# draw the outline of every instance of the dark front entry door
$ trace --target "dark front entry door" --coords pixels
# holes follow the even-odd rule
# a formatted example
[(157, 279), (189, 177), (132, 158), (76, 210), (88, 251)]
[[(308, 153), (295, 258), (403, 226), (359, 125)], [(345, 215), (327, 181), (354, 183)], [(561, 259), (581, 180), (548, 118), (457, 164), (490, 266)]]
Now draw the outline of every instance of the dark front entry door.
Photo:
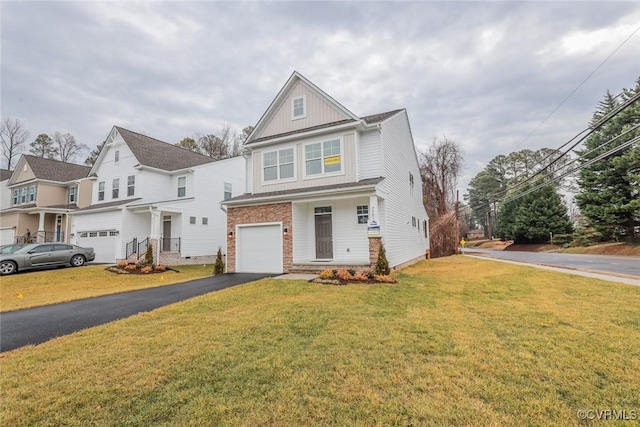
[(162, 250), (165, 251), (170, 251), (171, 247), (171, 217), (169, 216), (164, 218), (163, 225), (163, 235)]
[(332, 239), (332, 218), (331, 214), (321, 214), (315, 216), (315, 225), (316, 247), (316, 259), (329, 259), (333, 258)]

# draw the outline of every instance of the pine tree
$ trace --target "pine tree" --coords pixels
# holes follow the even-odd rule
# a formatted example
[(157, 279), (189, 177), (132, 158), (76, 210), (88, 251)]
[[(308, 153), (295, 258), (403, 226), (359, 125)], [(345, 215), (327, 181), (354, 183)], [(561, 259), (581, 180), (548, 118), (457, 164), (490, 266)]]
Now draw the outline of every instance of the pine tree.
[(224, 272), (225, 265), (222, 256), (221, 248), (219, 246), (217, 253), (216, 260), (214, 266), (214, 275), (223, 274)]
[(390, 269), (383, 243), (381, 241), (379, 248), (378, 256), (375, 270), (377, 275), (390, 275)]
[(30, 153), (35, 156), (44, 158), (53, 159), (57, 154), (57, 150), (52, 139), (46, 134), (39, 134), (34, 141), (30, 143)]
[[(589, 225), (602, 234), (604, 240), (617, 239), (621, 234), (633, 239), (635, 226), (640, 225), (640, 178), (640, 156), (638, 152), (640, 144), (636, 143), (582, 169), (578, 179), (580, 193), (575, 197), (581, 212), (586, 218)], [(585, 141), (585, 149), (578, 151), (578, 154), (585, 157), (583, 163), (640, 135), (640, 131), (636, 129), (610, 143), (606, 143), (640, 123), (640, 100), (635, 102), (598, 129)], [(591, 123), (592, 128), (605, 116), (640, 91), (640, 78), (634, 89), (624, 89), (620, 101), (607, 92), (594, 113)]]
[(153, 265), (154, 263), (153, 248), (152, 244), (149, 244), (146, 251), (145, 256), (145, 264), (149, 266)]
[(548, 185), (523, 197), (517, 211), (513, 231), (515, 243), (542, 243), (550, 240), (550, 233), (557, 234), (567, 234), (572, 232), (573, 228), (569, 219), (566, 206), (562, 202), (561, 197), (553, 186)]

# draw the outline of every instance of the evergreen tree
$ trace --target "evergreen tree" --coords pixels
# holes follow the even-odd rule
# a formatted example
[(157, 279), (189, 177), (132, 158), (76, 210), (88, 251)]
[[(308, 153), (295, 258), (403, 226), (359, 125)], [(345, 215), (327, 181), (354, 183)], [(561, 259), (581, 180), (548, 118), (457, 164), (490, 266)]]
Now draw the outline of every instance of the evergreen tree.
[(85, 159), (85, 165), (89, 166), (93, 166), (97, 160), (98, 157), (100, 153), (106, 142), (106, 141), (101, 142), (103, 143), (98, 144), (96, 148), (90, 152), (89, 156)]
[[(617, 152), (582, 169), (578, 181), (580, 191), (576, 198), (579, 207), (587, 222), (607, 240), (617, 239), (621, 234), (633, 239), (635, 226), (640, 225), (640, 178), (640, 144), (636, 143)], [(640, 135), (640, 131), (636, 129), (610, 143), (606, 143), (640, 123), (640, 101), (636, 101), (595, 131), (585, 142), (585, 149), (578, 151), (578, 154), (585, 157), (583, 163)], [(619, 100), (607, 92), (594, 113), (590, 126), (594, 127), (601, 119), (640, 91), (640, 78), (634, 89), (624, 90)]]
[(51, 159), (55, 158), (57, 154), (57, 150), (52, 139), (46, 134), (40, 134), (34, 141), (30, 143), (30, 153), (34, 155), (34, 156)]
[(562, 202), (561, 197), (553, 186), (548, 185), (525, 196), (520, 199), (520, 203), (515, 214), (515, 221), (513, 224), (513, 238), (516, 243), (542, 243), (550, 240), (550, 233), (557, 234), (565, 234), (573, 232), (572, 224), (569, 219), (566, 206)]
[(375, 270), (377, 275), (390, 275), (390, 269), (383, 243), (381, 242), (379, 247), (379, 251)]
[(223, 274), (225, 266), (222, 255), (221, 249), (219, 246), (217, 253), (216, 259), (214, 265), (214, 275)]

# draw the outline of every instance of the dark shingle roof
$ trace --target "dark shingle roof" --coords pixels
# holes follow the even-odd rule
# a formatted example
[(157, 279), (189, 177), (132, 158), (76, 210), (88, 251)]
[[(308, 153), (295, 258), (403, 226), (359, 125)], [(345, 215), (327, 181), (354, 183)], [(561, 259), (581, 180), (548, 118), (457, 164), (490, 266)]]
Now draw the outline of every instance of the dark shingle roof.
[(11, 176), (13, 172), (12, 170), (0, 169), (0, 181), (4, 181), (9, 179)]
[(87, 177), (88, 174), (91, 168), (87, 166), (70, 163), (29, 155), (24, 155), (26, 161), (37, 179), (40, 179), (59, 182), (67, 182), (76, 180)]
[(168, 143), (116, 126), (117, 130), (129, 147), (141, 165), (168, 171), (179, 170), (216, 161), (213, 158), (187, 150), (172, 144)]
[(140, 198), (132, 198), (134, 199), (120, 200), (111, 202), (95, 204), (82, 208), (76, 210), (76, 212), (92, 211), (97, 209), (113, 207), (128, 204), (142, 199)]
[(328, 185), (306, 188), (300, 188), (262, 193), (246, 194), (229, 199), (226, 201), (232, 202), (271, 197), (292, 195), (306, 193), (310, 193), (329, 190), (336, 190), (373, 185), (375, 185), (384, 180), (384, 177), (379, 177), (375, 178), (371, 178), (362, 180), (355, 182)]
[[(351, 122), (357, 122), (351, 118), (324, 124), (288, 132), (255, 139), (246, 144), (248, 145), (268, 140), (292, 135), (335, 126), (345, 124)], [(372, 124), (381, 122), (394, 115), (404, 110), (402, 109), (399, 109), (390, 111), (361, 117), (367, 124)]]

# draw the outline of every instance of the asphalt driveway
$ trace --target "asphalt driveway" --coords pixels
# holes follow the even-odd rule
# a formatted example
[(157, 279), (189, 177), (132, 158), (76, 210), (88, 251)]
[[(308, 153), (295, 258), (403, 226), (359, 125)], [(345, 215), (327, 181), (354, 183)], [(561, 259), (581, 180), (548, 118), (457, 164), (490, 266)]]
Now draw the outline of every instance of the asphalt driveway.
[(81, 330), (131, 316), (138, 313), (148, 311), (197, 296), (267, 277), (274, 276), (267, 274), (235, 273), (209, 277), (177, 284), (85, 299), (10, 312), (0, 314), (0, 352), (9, 351), (26, 345), (42, 343), (51, 339)]

